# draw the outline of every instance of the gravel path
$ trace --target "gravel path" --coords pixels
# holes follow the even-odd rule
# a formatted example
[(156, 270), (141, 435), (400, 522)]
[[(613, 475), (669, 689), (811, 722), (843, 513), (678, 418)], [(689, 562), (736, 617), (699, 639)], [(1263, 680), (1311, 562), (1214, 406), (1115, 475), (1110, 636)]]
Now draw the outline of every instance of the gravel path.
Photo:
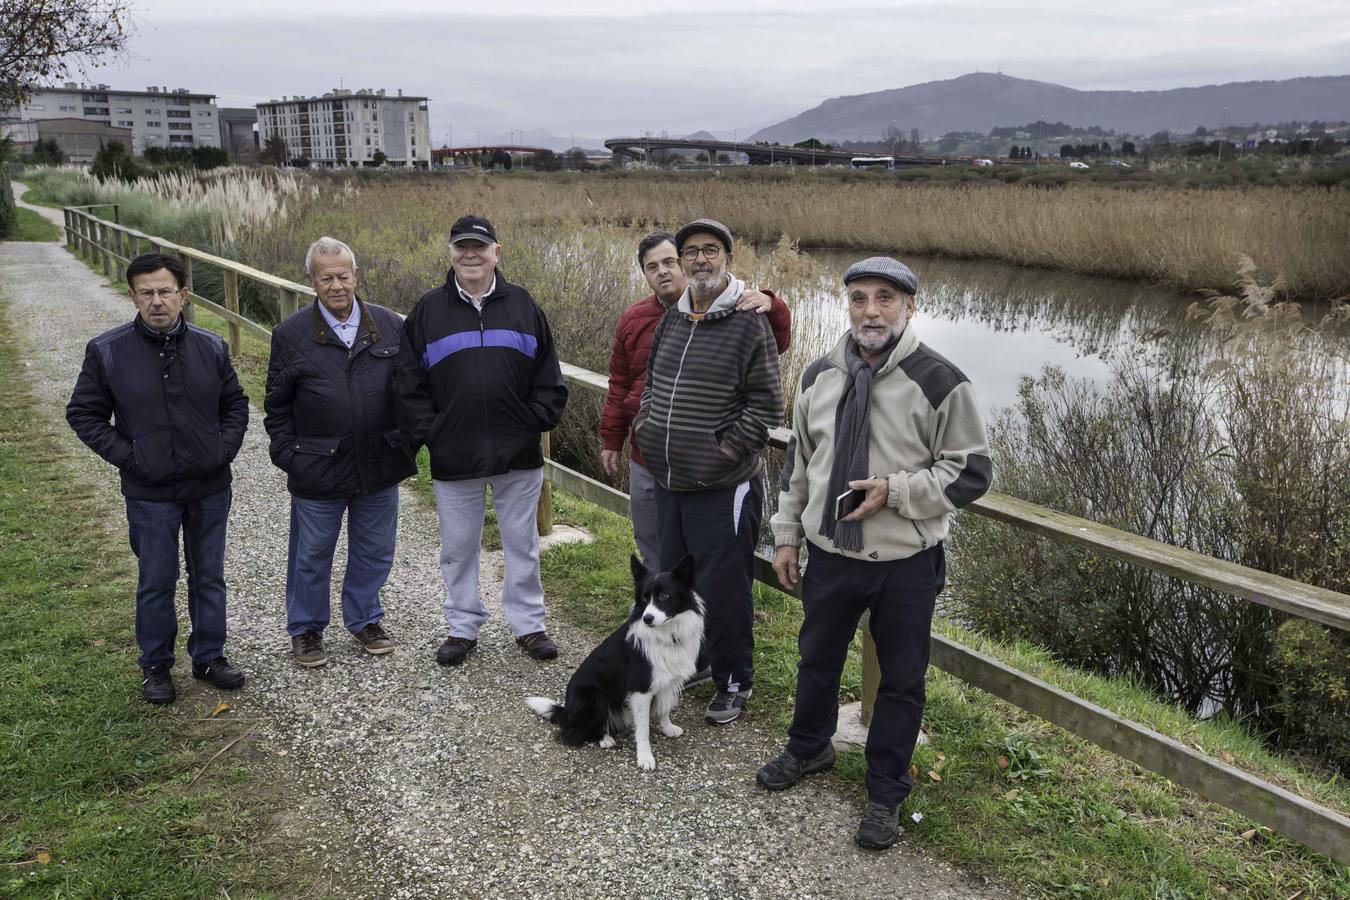
[[(861, 897), (1003, 897), (1005, 893), (959, 873), (906, 840), (887, 854), (864, 853), (850, 843), (860, 809), (827, 788), (809, 783), (779, 796), (756, 789), (753, 769), (778, 750), (780, 738), (752, 719), (716, 730), (702, 723), (699, 703), (686, 701), (673, 717), (687, 732), (674, 742), (654, 735), (658, 771), (639, 773), (629, 741), (613, 751), (565, 748), (521, 702), (528, 693), (560, 697), (567, 678), (595, 641), (557, 619), (548, 622), (562, 649), (559, 661), (541, 665), (520, 654), (502, 620), (499, 601), (501, 554), (484, 552), (483, 589), (493, 612), (475, 653), (460, 669), (442, 670), (431, 658), (444, 633), (435, 510), (407, 489), (402, 495), (396, 563), (384, 596), (386, 625), (399, 647), (390, 657), (369, 658), (335, 621), (328, 633), (331, 661), (324, 669), (302, 670), (290, 660), (282, 602), (288, 519), (284, 477), (269, 462), (256, 404), (236, 473), (227, 558), (230, 601), (228, 653), (250, 679), (231, 703), (257, 723), (255, 737), (239, 749), (288, 782), (273, 821), (302, 856), (346, 872), (320, 887), (339, 895), (397, 897), (468, 896)], [(131, 302), (55, 244), (0, 243), (0, 282), (21, 340), (31, 348), (29, 374), (46, 413), (60, 420), (88, 338), (131, 317)], [(113, 471), (84, 450), (79, 472), (107, 492), (109, 527), (120, 533), (122, 512)], [(209, 708), (217, 694), (188, 678), (177, 667), (181, 701)], [(37, 208), (60, 224), (61, 213)]]

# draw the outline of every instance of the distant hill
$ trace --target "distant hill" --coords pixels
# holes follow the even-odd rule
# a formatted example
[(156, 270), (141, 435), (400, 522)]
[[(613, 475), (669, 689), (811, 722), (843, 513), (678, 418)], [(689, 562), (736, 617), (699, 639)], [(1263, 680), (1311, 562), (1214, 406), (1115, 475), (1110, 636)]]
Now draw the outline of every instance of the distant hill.
[(1160, 91), (1082, 91), (1056, 84), (987, 73), (973, 73), (956, 78), (865, 94), (832, 98), (796, 116), (755, 132), (748, 140), (790, 144), (813, 136), (826, 140), (876, 140), (892, 125), (907, 133), (916, 127), (928, 138), (956, 131), (988, 132), (991, 128), (1028, 122), (1060, 120), (1078, 126), (1097, 126), (1129, 134), (1150, 134), (1163, 129), (1190, 132), (1194, 127), (1313, 120), (1336, 121), (1350, 120), (1350, 75), (1244, 82)]

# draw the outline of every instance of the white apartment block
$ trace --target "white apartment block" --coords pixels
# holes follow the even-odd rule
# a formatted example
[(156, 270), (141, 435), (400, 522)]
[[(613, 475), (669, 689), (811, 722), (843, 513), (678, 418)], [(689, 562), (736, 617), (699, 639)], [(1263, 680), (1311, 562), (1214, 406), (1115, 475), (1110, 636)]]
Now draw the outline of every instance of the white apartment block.
[(181, 88), (173, 90), (152, 86), (143, 91), (117, 90), (105, 84), (85, 85), (68, 82), (61, 87), (35, 88), (27, 102), (15, 109), (4, 109), (2, 118), (20, 121), (66, 118), (74, 118), (114, 127), (132, 129), (132, 154), (141, 155), (149, 147), (188, 148), (220, 145), (220, 130), (215, 95), (196, 93)]
[(318, 166), (370, 166), (377, 151), (385, 153), (387, 166), (428, 168), (431, 157), (427, 97), (404, 96), (401, 90), (392, 97), (382, 90), (333, 90), (319, 97), (288, 97), (257, 104), (259, 145), (264, 148), (268, 138), (279, 137), (285, 142), (287, 159), (305, 157)]

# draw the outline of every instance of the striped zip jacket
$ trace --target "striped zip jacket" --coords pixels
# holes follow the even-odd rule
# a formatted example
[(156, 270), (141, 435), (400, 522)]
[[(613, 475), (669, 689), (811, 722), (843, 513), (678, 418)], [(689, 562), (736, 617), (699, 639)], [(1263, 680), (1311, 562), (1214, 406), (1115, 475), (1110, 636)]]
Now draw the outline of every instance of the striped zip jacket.
[(818, 532), (827, 501), (834, 454), (838, 403), (848, 380), (844, 346), (852, 338), (846, 333), (829, 353), (809, 365), (802, 375), (794, 408), (793, 431), (781, 475), (779, 505), (771, 521), (776, 546), (797, 546), (803, 536), (812, 544), (851, 558), (883, 561), (907, 558), (945, 539), (952, 514), (990, 489), (992, 466), (985, 428), (971, 384), (959, 369), (919, 341), (912, 320), (894, 349), (877, 370), (873, 386), (869, 428), (869, 474), (888, 478), (889, 490), (886, 506), (863, 520), (863, 546), (861, 552), (843, 551)]
[(662, 487), (675, 492), (714, 489), (738, 485), (762, 472), (761, 452), (768, 442), (768, 429), (782, 422), (783, 404), (775, 339), (765, 316), (735, 310), (735, 303), (745, 286), (735, 278), (700, 318), (692, 312), (688, 291), (660, 321), (653, 338), (646, 383), (633, 431), (647, 468)]

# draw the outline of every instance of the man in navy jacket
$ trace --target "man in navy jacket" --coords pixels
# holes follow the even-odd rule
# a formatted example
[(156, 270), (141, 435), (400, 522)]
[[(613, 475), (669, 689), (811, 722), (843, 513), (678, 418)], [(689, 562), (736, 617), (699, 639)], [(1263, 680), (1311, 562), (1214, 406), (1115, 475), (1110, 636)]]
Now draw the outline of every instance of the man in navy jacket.
[(341, 597), (344, 625), (368, 653), (376, 656), (393, 652), (395, 646), (383, 627), (380, 594), (394, 562), (399, 481), (417, 472), (415, 463), (396, 428), (394, 406), (394, 370), (403, 324), (395, 313), (357, 296), (357, 265), (353, 251), (344, 243), (326, 235), (312, 243), (304, 263), (317, 299), (273, 329), (265, 403), (271, 458), (287, 475), (291, 497), (286, 589), (287, 627), (296, 663), (309, 669), (329, 662), (322, 638), (330, 619), (330, 585), (334, 554), (344, 515), (347, 519), (348, 550)]
[(92, 339), (67, 409), (67, 420), (81, 440), (119, 471), (126, 501), (130, 543), (139, 563), (135, 629), (144, 677), (141, 695), (151, 703), (171, 703), (177, 695), (171, 676), (177, 627), (174, 600), (179, 571), (179, 532), (183, 532), (188, 584), (188, 611), (192, 629), (187, 644), (194, 676), (226, 690), (241, 687), (245, 676), (222, 655), (226, 634), (226, 596), (224, 566), (226, 523), (231, 503), (231, 463), (241, 446), (249, 415), (248, 400), (240, 386), (222, 338), (183, 321), (184, 271), (177, 258), (146, 252), (128, 263), (127, 279), (138, 313), (133, 321)]
[(451, 269), (444, 284), (423, 296), (407, 317), (398, 359), (399, 427), (414, 446), (428, 446), (441, 527), (441, 568), (448, 589), (444, 606), (450, 635), (435, 654), (440, 665), (459, 665), (474, 648), (487, 613), (478, 592), (479, 558), (487, 486), (491, 487), (505, 561), (502, 607), (519, 646), (534, 659), (553, 659), (558, 649), (543, 627), (545, 609), (540, 574), (536, 510), (542, 484), (541, 434), (553, 429), (561, 418), (568, 395), (548, 322), (526, 289), (506, 281), (496, 267), (502, 251), (490, 221), (477, 215), (458, 219), (450, 230)]

